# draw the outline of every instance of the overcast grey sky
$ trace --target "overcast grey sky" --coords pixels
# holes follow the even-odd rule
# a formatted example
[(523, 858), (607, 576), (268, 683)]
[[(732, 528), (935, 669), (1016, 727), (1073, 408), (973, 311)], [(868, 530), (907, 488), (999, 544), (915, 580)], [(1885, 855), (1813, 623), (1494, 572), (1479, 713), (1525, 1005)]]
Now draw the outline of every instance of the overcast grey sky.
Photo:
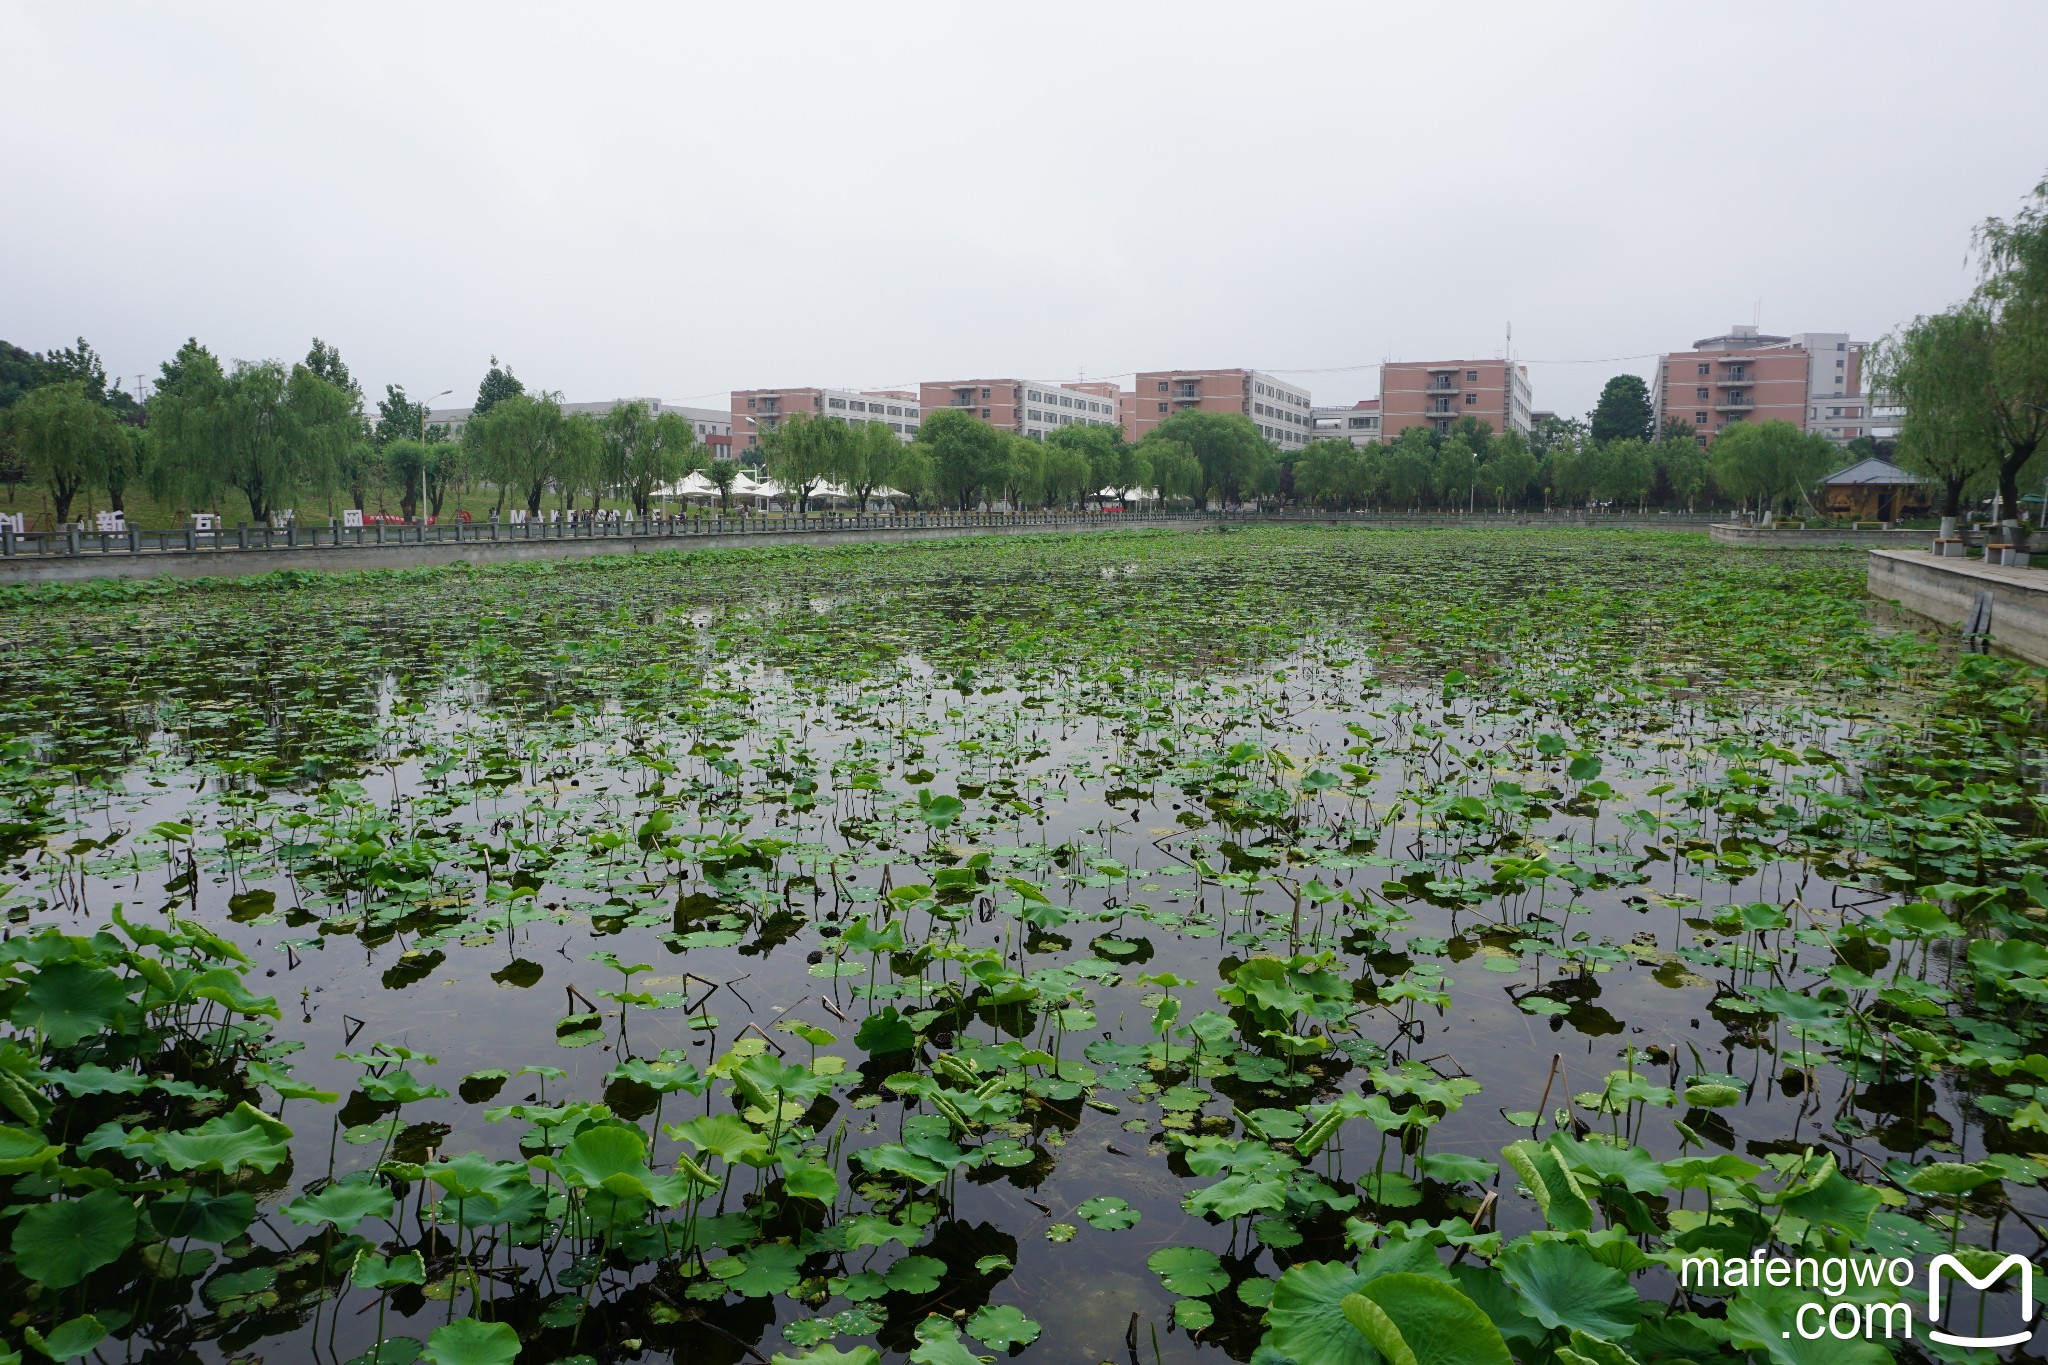
[(190, 334), (228, 358), (302, 357), (313, 334), (335, 343), (372, 398), (387, 381), (468, 401), (493, 352), (529, 383), (584, 401), (633, 394), (721, 405), (731, 387), (881, 384), (965, 377), (1111, 377), (1140, 368), (1253, 365), (1308, 383), (1319, 403), (1372, 396), (1378, 361), (1499, 355), (1509, 323), (1541, 408), (1584, 412), (1610, 374), (1759, 314), (1766, 331), (1845, 330), (1868, 339), (1965, 291), (1971, 224), (2011, 210), (2048, 169), (2048, 4), (2006, 4), (1047, 4), (53, 4), (0, 0), (0, 61), (11, 128), (0, 186), (0, 337), (39, 351), (85, 334), (120, 373), (151, 372)]

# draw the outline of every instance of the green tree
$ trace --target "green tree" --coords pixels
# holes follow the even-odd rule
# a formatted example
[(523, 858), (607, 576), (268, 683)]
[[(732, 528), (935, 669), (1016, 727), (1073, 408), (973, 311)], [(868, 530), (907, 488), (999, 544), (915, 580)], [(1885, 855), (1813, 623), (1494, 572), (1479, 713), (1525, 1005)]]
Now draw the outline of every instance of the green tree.
[(1077, 425), (1055, 429), (1044, 439), (1049, 449), (1081, 453), (1089, 465), (1081, 496), (1096, 498), (1099, 507), (1107, 498), (1123, 499), (1132, 489), (1152, 487), (1149, 457), (1127, 441), (1121, 427)]
[(1789, 421), (1736, 422), (1718, 432), (1708, 452), (1708, 469), (1716, 486), (1748, 506), (1785, 510), (1807, 501), (1815, 484), (1828, 473), (1839, 456), (1834, 446), (1825, 436), (1802, 432)]
[(429, 517), (440, 518), (447, 494), (452, 488), (466, 481), (468, 474), (467, 452), (460, 442), (451, 440), (432, 440), (427, 444), (423, 473), (423, 483)]
[(904, 495), (912, 510), (918, 510), (932, 503), (936, 496), (936, 467), (931, 448), (914, 441), (902, 448), (892, 474), (891, 487)]
[(69, 521), (72, 503), (84, 489), (104, 479), (109, 461), (125, 454), (126, 441), (113, 414), (94, 398), (86, 382), (74, 379), (39, 385), (5, 413), (10, 438), (20, 452), (29, 479), (43, 486), (50, 494), (57, 524)]
[(181, 349), (176, 383), (160, 387), (150, 406), (157, 453), (155, 479), (198, 506), (217, 499), (224, 488), (241, 490), (256, 520), (271, 520), (300, 490), (330, 488), (359, 429), (351, 396), (300, 364), (288, 370), (278, 361), (241, 362), (227, 375)]
[(800, 514), (808, 512), (808, 500), (818, 485), (831, 479), (848, 464), (847, 450), (857, 437), (845, 419), (829, 416), (819, 417), (800, 413), (791, 415), (760, 438), (766, 471), (778, 482), (796, 494)]
[(501, 367), (494, 354), (490, 359), (490, 368), (480, 384), (470, 416), (472, 421), (486, 414), (498, 403), (508, 398), (525, 394), (524, 384), (517, 379), (509, 366)]
[(1038, 442), (1014, 433), (1004, 433), (999, 471), (993, 485), (1002, 498), (1014, 511), (1038, 504), (1044, 498), (1044, 449)]
[(1203, 500), (1206, 487), (1202, 465), (1188, 446), (1177, 441), (1154, 441), (1147, 439), (1134, 450), (1143, 470), (1138, 480), (1117, 492), (1120, 500), (1133, 488), (1150, 488), (1163, 500), (1182, 499), (1198, 504)]
[(1541, 463), (1547, 459), (1553, 447), (1560, 444), (1576, 444), (1584, 441), (1588, 435), (1587, 424), (1581, 419), (1550, 414), (1538, 419), (1533, 423), (1529, 436), (1531, 452)]
[(1276, 486), (1276, 465), (1274, 448), (1261, 436), (1251, 419), (1240, 413), (1215, 413), (1189, 410), (1173, 414), (1146, 434), (1141, 446), (1171, 443), (1183, 446), (1195, 457), (1202, 471), (1205, 493), (1228, 502), (1240, 502), (1265, 487)]
[(1900, 464), (1943, 489), (1942, 516), (1960, 517), (1964, 491), (1973, 481), (1997, 477), (2005, 444), (2001, 427), (1993, 357), (1995, 329), (1990, 313), (1972, 301), (1931, 316), (1921, 316), (1873, 346), (1870, 367), (1872, 385), (1906, 408), (1897, 447)]
[(1603, 502), (1622, 504), (1634, 502), (1641, 511), (1655, 481), (1656, 465), (1651, 445), (1639, 436), (1611, 440), (1595, 447), (1592, 453), (1592, 492)]
[(1388, 448), (1384, 464), (1384, 483), (1389, 500), (1393, 505), (1413, 511), (1436, 492), (1435, 476), (1435, 451), (1428, 431), (1418, 427), (1404, 429)]
[[(1048, 440), (1045, 444), (1042, 457), (1042, 490), (1047, 502), (1065, 508), (1074, 508), (1099, 488), (1092, 481), (1092, 464), (1086, 451), (1065, 443), (1055, 443)], [(1100, 428), (1073, 427), (1059, 430), (1104, 430)]]
[(314, 337), (304, 362), (305, 367), (316, 375), (339, 388), (350, 397), (353, 411), (361, 418), (364, 410), (364, 397), (360, 385), (355, 381), (336, 348)]
[(1369, 466), (1366, 452), (1354, 447), (1349, 440), (1326, 438), (1311, 442), (1300, 451), (1293, 464), (1295, 494), (1304, 500), (1329, 506), (1353, 509), (1368, 501), (1375, 489), (1377, 471)]
[(10, 408), (33, 389), (54, 381), (58, 377), (43, 356), (0, 340), (0, 411)]
[(694, 424), (677, 412), (654, 414), (644, 400), (618, 404), (602, 419), (604, 460), (601, 481), (605, 487), (621, 491), (631, 502), (636, 516), (646, 516), (651, 506), (654, 489), (677, 482), (701, 461)]
[(1572, 434), (1553, 431), (1543, 463), (1544, 475), (1550, 496), (1557, 505), (1568, 508), (1580, 506), (1592, 495), (1597, 469), (1590, 443)]
[(933, 486), (938, 496), (966, 511), (980, 503), (985, 490), (998, 483), (1004, 474), (1005, 450), (1001, 432), (965, 410), (947, 408), (934, 412), (921, 423), (914, 445), (922, 447), (932, 461)]
[(1980, 261), (1981, 279), (1972, 299), (1988, 318), (1990, 330), (1988, 367), (1998, 445), (1997, 479), (2004, 516), (2022, 524), (2019, 475), (2048, 437), (2048, 180), (2043, 180), (2011, 220), (1987, 219), (1972, 236)]
[(857, 425), (851, 433), (844, 452), (844, 462), (835, 477), (855, 495), (858, 511), (863, 514), (876, 489), (891, 484), (902, 461), (904, 444), (896, 433), (884, 422), (865, 422)]
[(357, 509), (366, 508), (371, 485), (384, 473), (385, 461), (378, 447), (372, 441), (359, 437), (348, 444), (341, 456), (337, 473), (339, 483), (348, 493), (351, 507)]
[(382, 455), (386, 477), (399, 489), (401, 514), (408, 521), (416, 520), (420, 508), (428, 458), (428, 446), (415, 436), (409, 437), (402, 436), (384, 441)]
[(1462, 438), (1476, 460), (1483, 462), (1489, 456), (1495, 436), (1491, 424), (1485, 420), (1474, 416), (1467, 415), (1460, 418), (1453, 427), (1452, 434)]
[(152, 439), (145, 427), (130, 422), (119, 422), (116, 428), (118, 439), (111, 442), (102, 474), (103, 483), (107, 493), (109, 510), (125, 514), (125, 494), (128, 487), (143, 478), (151, 460)]
[(1599, 444), (1628, 439), (1648, 441), (1655, 431), (1655, 420), (1647, 386), (1641, 375), (1622, 374), (1613, 377), (1606, 383), (1590, 418), (1589, 429), (1592, 440)]
[(1665, 483), (1690, 514), (1707, 481), (1707, 455), (1694, 438), (1690, 427), (1679, 422), (1667, 425), (1665, 438), (1657, 444), (1656, 457)]
[(1432, 467), (1432, 482), (1448, 507), (1469, 509), (1476, 494), (1479, 463), (1472, 448), (1462, 433), (1453, 433), (1438, 447)]
[(729, 513), (731, 509), (731, 494), (740, 471), (738, 462), (728, 458), (717, 458), (709, 461), (704, 467), (705, 476), (718, 492), (721, 513)]
[(1523, 498), (1538, 475), (1539, 466), (1526, 441), (1519, 433), (1511, 431), (1496, 439), (1479, 473), (1479, 486), (1493, 495), (1497, 508), (1505, 509), (1514, 505)]
[(518, 495), (530, 516), (538, 516), (545, 492), (561, 470), (583, 463), (589, 442), (597, 436), (594, 424), (574, 425), (562, 411), (556, 394), (527, 395), (522, 391), (495, 402), (483, 418), (474, 418), (465, 426), (461, 440), (473, 468), (500, 489), (497, 510), (503, 510), (510, 496)]
[(374, 428), (375, 439), (380, 445), (402, 439), (424, 442), (427, 411), (423, 405), (411, 401), (402, 385), (386, 384), (386, 397), (377, 403), (378, 416)]

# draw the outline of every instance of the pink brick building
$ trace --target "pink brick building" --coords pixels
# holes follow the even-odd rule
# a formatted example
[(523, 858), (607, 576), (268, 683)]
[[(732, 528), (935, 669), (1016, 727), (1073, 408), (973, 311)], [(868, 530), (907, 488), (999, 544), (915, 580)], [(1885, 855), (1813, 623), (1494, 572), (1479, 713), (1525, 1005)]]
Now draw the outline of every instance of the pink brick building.
[(922, 417), (943, 409), (966, 410), (1000, 429), (1036, 439), (1067, 425), (1114, 425), (1118, 418), (1116, 391), (1113, 385), (1083, 384), (1066, 385), (1016, 379), (973, 379), (927, 382), (920, 385), (920, 408)]
[(1381, 366), (1380, 425), (1382, 441), (1391, 442), (1412, 426), (1449, 432), (1466, 416), (1486, 422), (1495, 434), (1528, 433), (1531, 424), (1532, 392), (1526, 367), (1497, 359), (1429, 362), (1388, 362)]
[(1763, 334), (1754, 326), (1736, 325), (1723, 335), (1696, 340), (1691, 350), (1662, 355), (1652, 382), (1652, 403), (1660, 428), (1673, 421), (1690, 427), (1703, 447), (1719, 432), (1735, 422), (1786, 421), (1804, 431), (1820, 432), (1841, 445), (1873, 431), (1868, 398), (1862, 392), (1861, 360), (1864, 347), (1844, 333), (1805, 333), (1786, 336)]
[(1299, 449), (1314, 437), (1314, 416), (1308, 390), (1255, 370), (1235, 368), (1138, 372), (1131, 391), (1120, 403), (1126, 436), (1135, 443), (1170, 416), (1181, 411), (1234, 412), (1247, 416), (1265, 438), (1282, 451)]
[(760, 437), (791, 415), (831, 416), (850, 421), (884, 422), (906, 443), (914, 438), (920, 422), (918, 395), (902, 390), (858, 391), (812, 387), (733, 391), (731, 395), (731, 446), (734, 457), (751, 462), (758, 460)]

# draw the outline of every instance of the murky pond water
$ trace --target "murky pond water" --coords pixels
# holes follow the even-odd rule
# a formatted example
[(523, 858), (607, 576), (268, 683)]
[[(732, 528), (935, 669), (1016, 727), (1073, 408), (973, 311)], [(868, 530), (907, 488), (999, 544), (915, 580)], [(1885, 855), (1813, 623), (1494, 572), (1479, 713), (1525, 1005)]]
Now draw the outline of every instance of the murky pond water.
[[(1676, 1298), (1660, 1248), (1833, 1238), (1882, 1255), (1968, 1243), (2039, 1253), (2040, 1052), (2040, 676), (1945, 649), (1861, 599), (1859, 556), (1733, 554), (1685, 536), (1292, 529), (709, 556), (17, 599), (8, 606), (9, 1028), (52, 1146), (13, 1165), (18, 1334), (95, 1314), (108, 1358), (429, 1359), (683, 1359), (1037, 1358), (1048, 1360), (1336, 1359), (1316, 1276), (1373, 1256), (1425, 1255), (1530, 1360), (1588, 1324), (1546, 1319), (1535, 1248), (1564, 1247), (1650, 1305), (1607, 1331), (1649, 1360), (1740, 1356), (1716, 1302)], [(196, 973), (163, 986), (110, 945), (94, 970), (137, 985), (134, 1009), (50, 974), (92, 954), (48, 946), (110, 924), (114, 910)], [(121, 1194), (129, 1236), (70, 1263), (39, 1252), (43, 1201)], [(1568, 1165), (1590, 1221), (1502, 1155)], [(252, 965), (238, 986), (190, 984), (228, 961), (205, 933), (238, 945)]]

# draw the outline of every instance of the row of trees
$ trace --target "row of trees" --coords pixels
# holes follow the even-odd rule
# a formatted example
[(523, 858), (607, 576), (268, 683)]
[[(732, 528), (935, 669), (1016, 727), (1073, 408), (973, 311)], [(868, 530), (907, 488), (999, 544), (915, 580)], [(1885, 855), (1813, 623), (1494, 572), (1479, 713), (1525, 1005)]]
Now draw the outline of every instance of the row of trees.
[(229, 489), (241, 492), (254, 518), (265, 521), (307, 495), (367, 507), (391, 491), (405, 516), (440, 515), (450, 491), (482, 482), (497, 488), (500, 509), (511, 499), (536, 514), (550, 489), (571, 503), (619, 495), (644, 515), (656, 491), (705, 463), (693, 424), (678, 414), (655, 414), (643, 403), (623, 404), (601, 418), (563, 412), (558, 394), (528, 394), (522, 381), (493, 357), (461, 440), (452, 440), (400, 386), (389, 386), (370, 417), (362, 393), (335, 349), (316, 338), (303, 362), (222, 362), (194, 339), (165, 364), (146, 405), (107, 383), (103, 367), (87, 343), (42, 356), (6, 345), (0, 359), (0, 476), (33, 482), (48, 491), (57, 522), (67, 521), (81, 496), (104, 497), (108, 508), (123, 511), (128, 490), (140, 486), (164, 502), (190, 507), (216, 506)]
[(1803, 433), (1789, 423), (1736, 424), (1724, 429), (1709, 451), (1701, 450), (1691, 428), (1675, 422), (1654, 441), (1635, 434), (1595, 438), (1596, 421), (1548, 418), (1528, 439), (1515, 432), (1495, 435), (1487, 423), (1468, 417), (1447, 433), (1408, 427), (1390, 444), (1358, 449), (1343, 441), (1320, 440), (1284, 460), (1283, 485), (1297, 500), (1343, 509), (1385, 505), (1397, 509), (1613, 505), (1645, 509), (1654, 503), (1691, 509), (1709, 494), (1743, 506), (1797, 506), (1841, 455), (1825, 437)]
[(1906, 409), (1897, 447), (1900, 464), (1923, 475), (1943, 491), (1943, 515), (1958, 516), (1965, 496), (1995, 488), (2007, 519), (2021, 522), (2022, 493), (2048, 475), (2035, 463), (2048, 436), (2048, 181), (2043, 181), (2010, 220), (1988, 219), (1972, 234), (1980, 280), (1969, 296), (1940, 314), (1917, 317), (1873, 348), (1872, 384)]
[(965, 410), (943, 409), (930, 415), (907, 445), (882, 423), (851, 423), (832, 417), (792, 416), (762, 436), (766, 471), (794, 493), (802, 509), (822, 482), (844, 486), (862, 510), (883, 487), (903, 495), (911, 506), (944, 505), (971, 508), (988, 501), (1018, 506), (1076, 506), (1149, 489), (1169, 498), (1198, 498), (1207, 493), (1233, 499), (1272, 489), (1273, 452), (1250, 421), (1237, 414), (1177, 414), (1134, 446), (1114, 425), (1058, 428), (1041, 442), (1000, 430)]

